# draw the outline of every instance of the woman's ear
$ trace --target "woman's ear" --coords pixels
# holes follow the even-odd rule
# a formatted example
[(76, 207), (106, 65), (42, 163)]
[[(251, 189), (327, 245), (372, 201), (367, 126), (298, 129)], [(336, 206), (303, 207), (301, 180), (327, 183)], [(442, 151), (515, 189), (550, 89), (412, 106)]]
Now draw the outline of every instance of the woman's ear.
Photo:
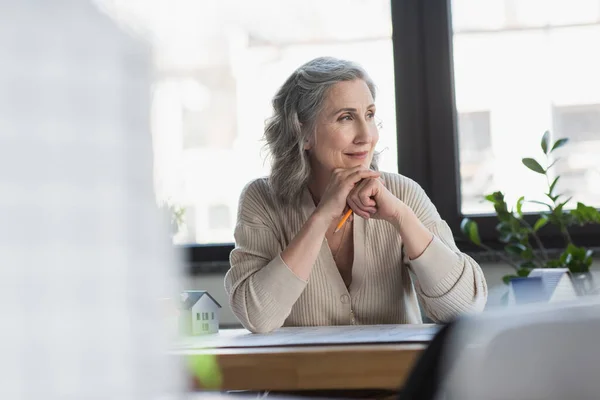
[(306, 151), (311, 150), (313, 146), (312, 142), (313, 141), (309, 139), (305, 139), (304, 142), (304, 150)]

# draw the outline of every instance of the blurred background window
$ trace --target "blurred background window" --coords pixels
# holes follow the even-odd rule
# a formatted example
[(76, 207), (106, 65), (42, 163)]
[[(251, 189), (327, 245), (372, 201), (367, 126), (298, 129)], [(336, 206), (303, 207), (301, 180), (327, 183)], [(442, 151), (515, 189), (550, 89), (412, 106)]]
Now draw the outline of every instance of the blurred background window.
[(154, 174), (157, 200), (185, 208), (183, 223), (174, 238), (176, 244), (204, 244), (233, 242), (233, 233), (239, 196), (245, 184), (257, 177), (268, 175), (270, 167), (262, 138), (265, 119), (271, 115), (271, 99), (279, 87), (297, 67), (315, 57), (327, 55), (353, 60), (363, 65), (378, 86), (378, 113), (383, 125), (378, 150), (382, 151), (381, 169), (397, 173), (394, 84), (390, 5), (389, 0), (259, 0), (253, 1), (231, 0), (101, 0), (110, 14), (132, 28), (144, 33), (151, 39), (155, 52), (152, 100), (152, 128), (155, 156)]
[[(504, 189), (509, 204), (513, 204), (523, 194), (527, 199), (544, 200), (540, 197), (547, 185), (543, 176), (527, 170), (520, 162), (523, 157), (544, 158), (539, 144), (543, 131), (550, 130), (553, 140), (563, 137), (570, 138), (570, 144), (552, 154), (560, 159), (551, 172), (563, 175), (557, 186), (558, 190), (573, 198), (572, 207), (578, 200), (600, 208), (600, 58), (596, 49), (600, 40), (600, 0), (452, 0), (454, 64), (462, 202), (462, 214), (479, 214), (493, 211), (491, 203), (482, 201), (482, 196), (495, 190)], [(541, 206), (525, 202), (524, 211), (539, 211)]]
[[(114, 19), (147, 37), (154, 49), (151, 127), (154, 145), (154, 175), (157, 200), (186, 210), (174, 241), (178, 244), (215, 244), (232, 242), (239, 195), (246, 182), (269, 173), (269, 164), (262, 137), (265, 119), (271, 115), (271, 98), (288, 75), (301, 64), (317, 56), (330, 55), (354, 60), (366, 67), (378, 86), (378, 112), (383, 124), (378, 150), (383, 150), (381, 169), (398, 172), (391, 6), (390, 0), (307, 1), (173, 0), (98, 0)], [(526, 169), (521, 163), (521, 157), (544, 158), (539, 145), (542, 132), (549, 130), (553, 138), (570, 137), (571, 144), (553, 153), (549, 163), (559, 158), (550, 174), (562, 174), (557, 189), (579, 201), (600, 207), (600, 113), (600, 58), (593, 49), (600, 40), (600, 0), (450, 0), (453, 44), (453, 65), (460, 169), (461, 213), (465, 215), (492, 213), (491, 203), (482, 201), (484, 195), (501, 188), (510, 204), (522, 195), (531, 200), (544, 200), (541, 196), (547, 184), (545, 178)], [(541, 206), (526, 202), (523, 211), (541, 211)]]

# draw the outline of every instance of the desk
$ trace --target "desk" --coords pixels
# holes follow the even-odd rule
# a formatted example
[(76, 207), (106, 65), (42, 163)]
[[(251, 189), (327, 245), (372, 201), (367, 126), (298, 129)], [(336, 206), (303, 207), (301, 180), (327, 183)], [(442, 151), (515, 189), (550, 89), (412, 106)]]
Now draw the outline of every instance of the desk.
[(331, 344), (315, 345), (287, 345), (263, 347), (212, 348), (208, 349), (178, 349), (173, 352), (180, 355), (194, 355), (211, 354), (217, 357), (223, 379), (222, 390), (261, 390), (282, 391), (336, 389), (397, 389), (402, 386), (418, 356), (427, 346), (426, 339), (420, 343)]

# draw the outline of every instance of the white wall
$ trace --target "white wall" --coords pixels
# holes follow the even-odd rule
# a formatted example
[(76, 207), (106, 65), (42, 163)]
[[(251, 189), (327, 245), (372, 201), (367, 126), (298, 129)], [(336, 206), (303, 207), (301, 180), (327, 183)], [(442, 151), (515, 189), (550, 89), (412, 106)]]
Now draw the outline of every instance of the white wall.
[[(185, 289), (207, 290), (222, 306), (220, 313), (220, 323), (226, 325), (238, 324), (236, 317), (232, 313), (227, 296), (224, 289), (224, 274), (207, 275), (192, 277), (188, 278)], [(514, 271), (510, 266), (499, 263), (481, 264), (488, 284), (489, 295), (487, 308), (498, 307), (500, 298), (507, 291), (507, 286), (503, 284), (502, 279), (504, 275), (510, 274)]]

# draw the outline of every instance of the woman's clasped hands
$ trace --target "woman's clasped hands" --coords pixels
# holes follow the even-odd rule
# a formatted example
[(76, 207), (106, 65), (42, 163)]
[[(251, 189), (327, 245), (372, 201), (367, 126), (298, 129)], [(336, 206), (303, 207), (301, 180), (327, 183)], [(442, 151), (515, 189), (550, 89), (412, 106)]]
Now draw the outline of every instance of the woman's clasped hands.
[(317, 211), (331, 220), (337, 220), (348, 208), (352, 209), (353, 213), (365, 219), (373, 218), (390, 221), (397, 219), (405, 206), (403, 202), (393, 195), (386, 187), (380, 176), (380, 172), (359, 166), (348, 169), (337, 168), (332, 172), (330, 180), (317, 207)]

